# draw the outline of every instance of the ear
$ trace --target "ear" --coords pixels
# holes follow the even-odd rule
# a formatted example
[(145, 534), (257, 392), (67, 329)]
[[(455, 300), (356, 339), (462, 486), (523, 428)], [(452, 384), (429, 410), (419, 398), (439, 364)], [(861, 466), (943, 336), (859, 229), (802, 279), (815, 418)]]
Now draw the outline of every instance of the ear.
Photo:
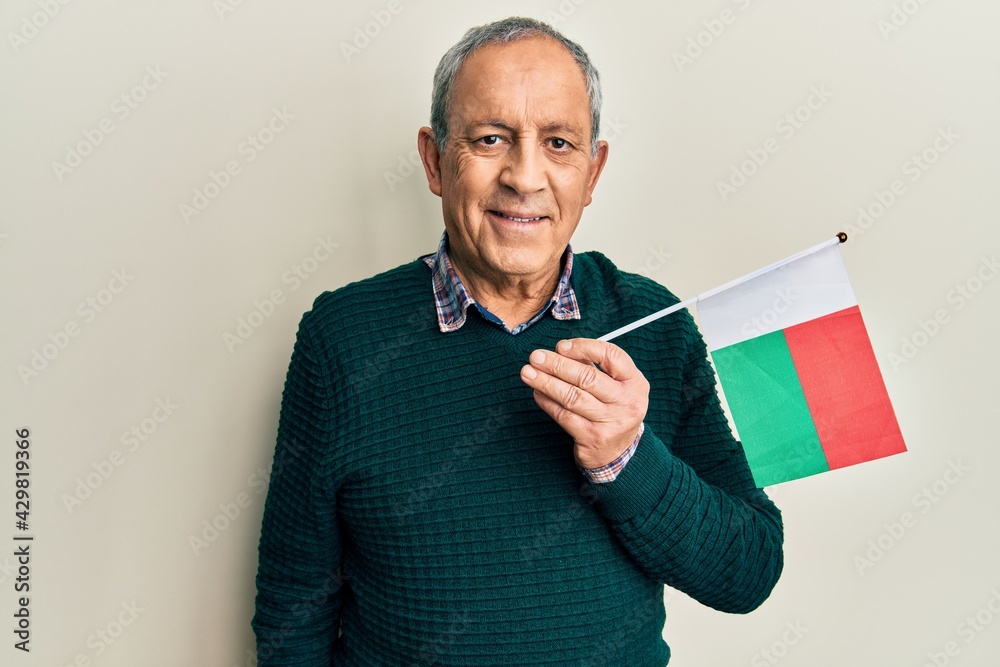
[(586, 197), (585, 206), (590, 204), (592, 200), (592, 194), (605, 165), (608, 156), (609, 148), (608, 142), (601, 139), (598, 143), (597, 155), (591, 158)]
[(418, 149), (431, 192), (440, 197), (442, 193), (441, 164), (441, 155), (438, 149), (435, 136), (430, 127), (420, 127), (418, 134)]

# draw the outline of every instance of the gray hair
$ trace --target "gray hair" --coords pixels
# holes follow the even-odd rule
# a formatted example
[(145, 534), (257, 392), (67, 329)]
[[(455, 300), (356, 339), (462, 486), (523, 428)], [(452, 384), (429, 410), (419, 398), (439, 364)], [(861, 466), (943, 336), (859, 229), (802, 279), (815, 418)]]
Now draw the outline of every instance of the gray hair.
[(568, 49), (584, 75), (590, 105), (591, 125), (591, 153), (596, 156), (600, 121), (600, 112), (602, 97), (598, 72), (591, 62), (586, 52), (576, 43), (568, 39), (548, 24), (534, 19), (522, 17), (511, 17), (469, 29), (461, 39), (444, 54), (436, 69), (433, 80), (431, 115), (431, 128), (434, 133), (439, 151), (443, 153), (448, 137), (448, 118), (453, 83), (461, 67), (469, 56), (481, 47), (491, 44), (506, 44), (522, 39), (537, 36), (547, 36), (556, 40)]

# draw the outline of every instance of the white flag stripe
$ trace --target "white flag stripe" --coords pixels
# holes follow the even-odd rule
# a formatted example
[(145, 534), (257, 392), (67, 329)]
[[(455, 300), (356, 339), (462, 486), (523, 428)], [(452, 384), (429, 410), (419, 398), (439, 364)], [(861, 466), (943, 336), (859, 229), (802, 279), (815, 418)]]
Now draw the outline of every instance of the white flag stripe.
[(702, 332), (710, 351), (724, 347), (798, 324), (856, 305), (857, 301), (850, 284), (840, 251), (839, 244), (835, 244), (762, 274), (750, 280), (698, 301), (698, 314)]
[(846, 240), (846, 235), (841, 233), (820, 243), (721, 285), (695, 296), (653, 313), (602, 336), (597, 340), (608, 341), (693, 304), (752, 280), (765, 273), (770, 272), (834, 245), (838, 245)]

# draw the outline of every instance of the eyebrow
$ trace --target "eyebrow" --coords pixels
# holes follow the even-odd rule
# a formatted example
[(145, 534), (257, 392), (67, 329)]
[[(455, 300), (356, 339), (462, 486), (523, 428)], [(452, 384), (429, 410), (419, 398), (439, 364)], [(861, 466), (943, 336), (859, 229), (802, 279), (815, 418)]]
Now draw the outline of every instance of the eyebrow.
[(541, 130), (547, 133), (560, 133), (573, 135), (578, 137), (584, 135), (581, 129), (575, 126), (562, 123), (552, 123), (541, 127)]
[[(580, 139), (583, 135), (582, 131), (577, 127), (563, 123), (551, 123), (542, 126), (540, 129), (544, 134), (557, 133), (564, 134), (576, 139)], [(473, 122), (468, 124), (468, 128), (477, 128), (485, 126), (498, 128), (512, 134), (516, 134), (516, 130), (508, 124), (498, 120), (483, 120)]]

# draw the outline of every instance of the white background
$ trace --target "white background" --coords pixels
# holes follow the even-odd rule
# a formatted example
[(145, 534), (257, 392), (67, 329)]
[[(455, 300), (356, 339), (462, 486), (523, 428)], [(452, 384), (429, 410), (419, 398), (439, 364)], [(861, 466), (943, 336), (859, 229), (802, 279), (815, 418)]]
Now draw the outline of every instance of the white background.
[[(654, 3), (585, 1), (507, 2), (501, 11), (479, 3), (402, 1), (393, 15), (380, 0), (352, 3), (243, 1), (227, 12), (211, 1), (6, 0), (0, 13), (0, 312), (3, 321), (0, 370), (0, 638), (0, 665), (69, 665), (80, 655), (102, 667), (252, 665), (254, 576), (264, 487), (258, 472), (271, 461), (282, 385), (299, 319), (317, 295), (434, 251), (442, 228), (439, 201), (406, 163), (428, 118), (433, 67), (468, 27), (516, 13), (549, 20), (589, 51), (604, 82), (603, 135), (612, 142), (607, 168), (573, 241), (574, 250), (600, 249), (623, 269), (649, 274), (683, 299), (846, 230), (852, 235), (842, 251), (910, 452), (769, 489), (785, 516), (787, 566), (771, 598), (749, 617), (720, 614), (670, 592), (665, 633), (677, 666), (925, 665), (936, 652), (938, 664), (991, 666), (1000, 652), (1000, 585), (995, 412), (999, 283), (990, 260), (1000, 248), (996, 210), (1000, 161), (1000, 5), (992, 0), (917, 2), (890, 2), (773, 0)], [(14, 429), (31, 428), (32, 473), (31, 654), (13, 650)], [(240, 144), (267, 127), (276, 108), (294, 115), (251, 162)], [(108, 645), (96, 640), (132, 601), (142, 612)], [(241, 169), (222, 189), (205, 188), (230, 159)], [(190, 542), (213, 520), (229, 526), (197, 550)], [(761, 165), (741, 164), (770, 139), (779, 148)], [(325, 261), (309, 261), (320, 237), (339, 246)], [(195, 189), (214, 196), (186, 220), (179, 206), (194, 206)], [(145, 440), (131, 450), (121, 434), (146, 424)], [(226, 343), (242, 318), (254, 319), (241, 344)], [(230, 521), (218, 515), (240, 497), (246, 506)], [(926, 151), (935, 161), (923, 172), (910, 161)], [(289, 278), (295, 264), (313, 269), (304, 282)], [(178, 406), (156, 423), (157, 399)], [(272, 308), (255, 305), (276, 290), (283, 300)], [(114, 449), (121, 464), (101, 478)], [(125, 286), (111, 280), (116, 270), (131, 276)], [(723, 197), (719, 182), (740, 183)]]

